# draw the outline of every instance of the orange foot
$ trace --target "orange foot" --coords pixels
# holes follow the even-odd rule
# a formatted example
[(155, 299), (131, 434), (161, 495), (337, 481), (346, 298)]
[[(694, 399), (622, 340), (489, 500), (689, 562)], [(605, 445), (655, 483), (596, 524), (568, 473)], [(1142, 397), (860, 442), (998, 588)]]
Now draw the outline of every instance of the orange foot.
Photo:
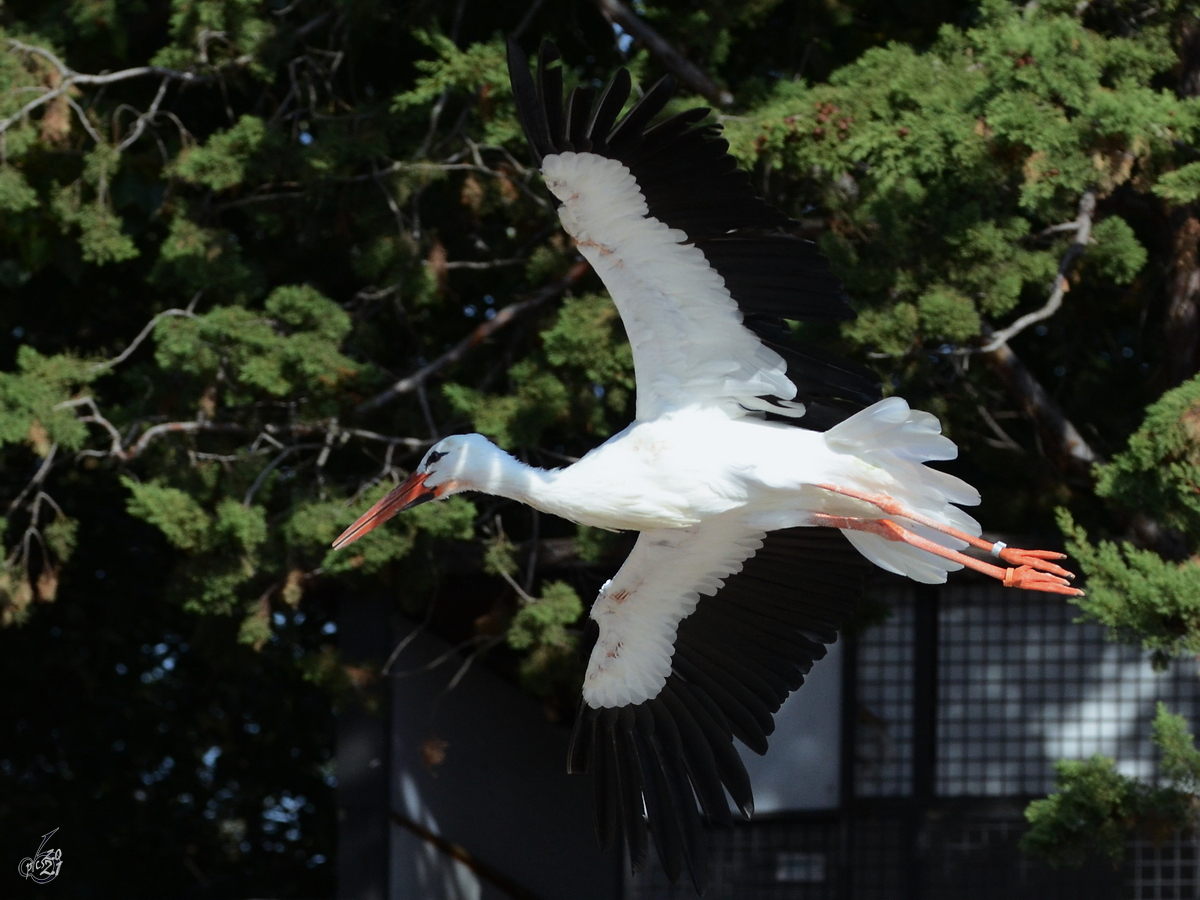
[(1075, 577), (1074, 573), (1054, 563), (1053, 560), (1066, 559), (1066, 554), (1054, 551), (1032, 550), (1025, 550), (1017, 548), (1004, 547), (996, 555), (1003, 561), (1012, 565), (1034, 569), (1041, 572), (1049, 573), (1072, 581)]
[[(1074, 577), (1072, 573), (1066, 572), (1065, 578), (1047, 571), (1036, 569), (1030, 565), (1021, 565), (1016, 568), (1004, 569), (1003, 586), (1062, 594), (1069, 596), (1085, 596), (1085, 591), (1070, 586), (1065, 579)], [(1041, 553), (1049, 551), (1018, 551), (1022, 553)]]

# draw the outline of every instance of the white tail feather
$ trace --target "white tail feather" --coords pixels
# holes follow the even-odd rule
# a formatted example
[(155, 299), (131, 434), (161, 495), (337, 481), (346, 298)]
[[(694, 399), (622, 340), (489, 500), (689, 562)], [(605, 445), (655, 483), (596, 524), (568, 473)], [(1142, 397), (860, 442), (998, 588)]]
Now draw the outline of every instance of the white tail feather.
[[(977, 505), (980, 501), (979, 491), (959, 478), (923, 465), (926, 461), (955, 459), (958, 447), (941, 433), (940, 421), (933, 414), (911, 409), (903, 398), (891, 397), (868, 407), (826, 432), (825, 439), (832, 450), (856, 456), (873, 467), (878, 477), (855, 487), (870, 493), (882, 492), (912, 510), (974, 537), (982, 532), (975, 519), (955, 505)], [(867, 558), (884, 569), (924, 583), (945, 583), (947, 572), (958, 570), (961, 565), (905, 543), (890, 541), (870, 533), (843, 530), (850, 542)], [(894, 517), (904, 528), (951, 549), (962, 550), (966, 543), (901, 517)]]

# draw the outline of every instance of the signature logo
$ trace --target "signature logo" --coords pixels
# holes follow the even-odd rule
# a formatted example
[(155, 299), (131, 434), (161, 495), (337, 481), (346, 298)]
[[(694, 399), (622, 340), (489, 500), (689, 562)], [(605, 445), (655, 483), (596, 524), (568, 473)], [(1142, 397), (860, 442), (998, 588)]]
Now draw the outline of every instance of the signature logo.
[(18, 867), (18, 871), (21, 876), (38, 884), (44, 884), (50, 882), (58, 875), (62, 865), (62, 849), (45, 849), (47, 841), (60, 829), (56, 828), (50, 832), (44, 835), (36, 853), (32, 858), (23, 858)]

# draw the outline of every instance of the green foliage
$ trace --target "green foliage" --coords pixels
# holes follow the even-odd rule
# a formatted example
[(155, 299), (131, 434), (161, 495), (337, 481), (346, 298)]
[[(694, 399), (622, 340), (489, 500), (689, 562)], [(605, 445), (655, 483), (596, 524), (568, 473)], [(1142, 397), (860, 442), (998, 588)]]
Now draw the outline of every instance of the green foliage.
[(859, 343), (874, 347), (884, 354), (898, 356), (905, 354), (911, 348), (920, 320), (920, 314), (916, 306), (910, 303), (898, 303), (888, 308), (864, 310), (853, 323), (845, 329), (846, 335)]
[(1060, 526), (1067, 538), (1067, 550), (1087, 576), (1087, 596), (1075, 601), (1087, 616), (1113, 629), (1115, 638), (1139, 642), (1154, 653), (1155, 660), (1161, 663), (1180, 653), (1200, 651), (1200, 565), (1192, 561), (1177, 563), (1166, 560), (1153, 551), (1136, 547), (1127, 542), (1119, 544), (1110, 541), (1090, 542), (1087, 534), (1064, 509), (1060, 514)]
[(28, 183), (20, 171), (11, 165), (0, 165), (0, 210), (9, 213), (19, 213), (37, 206), (38, 200), (36, 192)]
[(87, 436), (87, 426), (79, 420), (73, 408), (65, 406), (76, 388), (90, 381), (97, 374), (92, 366), (65, 353), (48, 357), (25, 345), (17, 354), (17, 372), (0, 374), (0, 445), (28, 441), (42, 457), (48, 450), (47, 440), (71, 450), (79, 448)]
[(153, 484), (141, 484), (129, 478), (123, 478), (122, 482), (132, 495), (127, 504), (127, 511), (132, 515), (158, 528), (171, 545), (186, 552), (198, 552), (210, 548), (212, 537), (212, 523), (208, 514), (191, 495), (179, 489)]
[(1134, 782), (1117, 772), (1113, 759), (1094, 757), (1086, 761), (1061, 760), (1056, 765), (1058, 790), (1046, 799), (1033, 801), (1025, 812), (1032, 829), (1022, 838), (1022, 849), (1054, 862), (1081, 865), (1093, 852), (1118, 861), (1123, 855), (1127, 824), (1139, 806)]
[(474, 504), (465, 497), (458, 495), (437, 503), (423, 505), (413, 510), (408, 514), (417, 530), (435, 539), (464, 541), (472, 539), (475, 535), (474, 525), (478, 512)]
[(614, 533), (605, 530), (588, 526), (578, 525), (576, 529), (575, 542), (576, 551), (579, 557), (588, 562), (597, 562), (601, 560), (613, 550)]
[(571, 424), (596, 437), (607, 437), (619, 429), (633, 406), (634, 384), (632, 355), (615, 307), (607, 296), (592, 294), (564, 300), (553, 325), (541, 332), (542, 355), (516, 364), (508, 372), (511, 388), (506, 396), (493, 396), (455, 383), (444, 386), (445, 395), (454, 408), (473, 422), (477, 430), (507, 449), (541, 443), (546, 435)]
[(82, 176), (73, 183), (61, 186), (55, 191), (51, 204), (63, 231), (77, 225), (80, 230), (79, 243), (83, 261), (97, 265), (126, 261), (137, 257), (139, 252), (133, 241), (123, 230), (123, 219), (112, 210), (109, 194), (110, 183), (120, 168), (121, 154), (116, 148), (105, 144), (99, 144), (84, 157)]
[(240, 185), (245, 178), (251, 159), (265, 144), (267, 137), (266, 126), (262, 119), (256, 116), (244, 115), (228, 130), (213, 133), (203, 145), (185, 148), (176, 158), (168, 169), (169, 173), (188, 183), (205, 186), (215, 191), (221, 191)]
[(567, 627), (577, 621), (583, 612), (583, 605), (575, 591), (565, 582), (555, 581), (543, 585), (542, 597), (520, 607), (506, 633), (507, 644), (515, 650), (526, 651), (519, 669), (522, 685), (536, 696), (548, 696), (565, 683), (574, 688), (579, 679), (578, 636), (567, 631)]
[(221, 298), (240, 299), (259, 290), (258, 279), (253, 269), (244, 263), (236, 238), (227, 230), (205, 227), (184, 215), (177, 215), (171, 220), (169, 231), (159, 248), (158, 258), (149, 276), (153, 283), (166, 290), (177, 290), (189, 293), (201, 291)]
[(1154, 187), (1154, 193), (1168, 200), (1178, 203), (1190, 203), (1200, 198), (1200, 162), (1191, 162), (1175, 170), (1163, 174)]
[(1190, 381), (1168, 392), (1147, 408), (1144, 421), (1129, 439), (1127, 449), (1115, 456), (1112, 462), (1098, 469), (1096, 493), (1131, 511), (1142, 511), (1169, 527), (1189, 536), (1191, 541), (1200, 542), (1200, 437), (1200, 375)]
[(940, 286), (935, 286), (920, 298), (917, 307), (922, 330), (928, 336), (945, 338), (952, 341), (962, 342), (980, 334), (980, 317), (970, 299), (954, 290)]
[(512, 577), (517, 573), (518, 567), (515, 558), (515, 547), (503, 531), (499, 531), (485, 539), (483, 566), (484, 571), (491, 575)]
[(1112, 216), (1098, 223), (1092, 232), (1092, 242), (1087, 251), (1087, 261), (1104, 277), (1116, 284), (1127, 284), (1133, 281), (1145, 266), (1148, 256), (1147, 251), (1138, 240), (1133, 230), (1125, 220)]
[(1061, 761), (1056, 764), (1057, 790), (1046, 799), (1031, 802), (1025, 813), (1031, 827), (1021, 840), (1022, 848), (1056, 865), (1080, 865), (1093, 856), (1106, 856), (1116, 864), (1124, 855), (1126, 841), (1133, 835), (1156, 840), (1193, 825), (1196, 805), (1193, 793), (1200, 782), (1200, 754), (1182, 716), (1171, 715), (1160, 702), (1153, 727), (1153, 740), (1163, 754), (1162, 771), (1169, 784), (1155, 788), (1118, 772), (1114, 760), (1097, 756), (1085, 761)]
[(261, 15), (258, 3), (253, 0), (171, 0), (170, 30), (174, 43), (161, 49), (152, 60), (154, 65), (183, 68), (227, 65), (242, 56), (254, 61), (252, 70), (263, 71), (260, 59), (266, 41), (274, 30), (273, 24)]
[[(222, 375), (248, 391), (281, 398), (301, 388), (320, 394), (331, 392), (356, 376), (360, 367), (336, 349), (350, 328), (348, 316), (332, 302), (310, 287), (279, 287), (266, 299), (263, 315), (239, 306), (218, 307), (203, 316), (166, 318), (157, 326), (157, 361), (164, 370), (182, 372), (206, 381)], [(242, 402), (243, 392), (230, 390), (230, 403)]]
[[(1177, 654), (1200, 652), (1200, 566), (1193, 557), (1181, 561), (1167, 560), (1154, 551), (1138, 547), (1128, 542), (1092, 541), (1066, 510), (1059, 510), (1060, 526), (1068, 539), (1068, 548), (1088, 576), (1088, 595), (1077, 602), (1086, 615), (1106, 625), (1125, 640), (1139, 641), (1161, 662)], [(1165, 394), (1147, 409), (1145, 421), (1129, 439), (1128, 448), (1097, 469), (1096, 493), (1127, 510), (1151, 517), (1163, 526), (1175, 530), (1193, 551), (1200, 545), (1200, 502), (1196, 488), (1200, 480), (1200, 376)]]
[(491, 438), (500, 446), (506, 449), (537, 443), (545, 431), (557, 424), (565, 422), (570, 411), (567, 389), (552, 373), (542, 371), (531, 361), (523, 361), (514, 365), (508, 373), (513, 389), (511, 395), (500, 397), (489, 396), (479, 391), (453, 384), (444, 386), (445, 396), (455, 410), (472, 421), (479, 432)]
[[(1107, 626), (1115, 638), (1141, 643), (1160, 667), (1175, 655), (1200, 653), (1200, 567), (1193, 553), (1200, 544), (1200, 503), (1196, 502), (1200, 473), (1200, 381), (1200, 376), (1166, 393), (1146, 410), (1145, 420), (1129, 439), (1127, 448), (1097, 470), (1096, 493), (1118, 507), (1157, 521), (1159, 527), (1173, 529), (1192, 555), (1176, 561), (1126, 541), (1094, 541), (1065, 509), (1059, 511), (1059, 525), (1067, 539), (1067, 549), (1087, 575), (1087, 596), (1075, 600), (1086, 616)], [(1200, 756), (1185, 720), (1159, 706), (1153, 729), (1153, 740), (1163, 753), (1161, 771), (1170, 786), (1157, 789), (1117, 774), (1109, 761), (1060, 766), (1060, 792), (1031, 806), (1027, 812), (1033, 827), (1025, 842), (1028, 849), (1050, 859), (1078, 864), (1090, 842), (1115, 859), (1119, 857), (1125, 835), (1137, 830), (1166, 835), (1172, 829), (1193, 826), (1200, 783)]]
[(1195, 740), (1184, 717), (1170, 713), (1161, 701), (1158, 706), (1152, 732), (1154, 742), (1162, 752), (1161, 770), (1164, 777), (1178, 788), (1193, 794), (1200, 792), (1200, 754), (1195, 745)]
[(256, 650), (261, 650), (263, 646), (269, 639), (272, 633), (269, 612), (269, 607), (261, 603), (254, 603), (251, 610), (243, 620), (239, 628), (237, 639), (240, 644), (250, 645)]
[(490, 144), (514, 143), (523, 135), (516, 119), (508, 73), (503, 38), (497, 36), (486, 42), (476, 43), (461, 51), (450, 39), (437, 32), (418, 30), (413, 36), (436, 53), (436, 60), (415, 60), (415, 66), (422, 74), (413, 87), (396, 95), (392, 102), (392, 111), (402, 113), (434, 103), (445, 91), (470, 92), (487, 98), (486, 114), (482, 118), (482, 137)]
[[(1176, 66), (1162, 29), (1150, 28), (1131, 38), (1107, 36), (1088, 29), (1075, 15), (1044, 6), (1026, 8), (999, 2), (987, 4), (979, 24), (964, 30), (946, 26), (927, 53), (899, 43), (872, 50), (819, 85), (780, 80), (766, 104), (728, 127), (734, 151), (748, 163), (773, 166), (772, 186), (784, 198), (819, 192), (833, 228), (825, 239), (854, 297), (870, 304), (869, 314), (846, 328), (848, 338), (888, 355), (901, 356), (929, 341), (964, 342), (978, 336), (981, 316), (1001, 316), (1046, 292), (1067, 237), (1037, 241), (1028, 237), (1048, 225), (1073, 218), (1078, 198), (1089, 189), (1104, 199), (1125, 184), (1140, 189), (1174, 164), (1177, 142), (1194, 140), (1200, 121), (1200, 106), (1151, 86), (1152, 79)], [(1105, 211), (1096, 225), (1088, 277), (1107, 284), (1128, 284), (1146, 263), (1147, 252), (1118, 213)]]
[(69, 559), (77, 544), (78, 521), (63, 515), (59, 515), (41, 530), (42, 536), (48, 548), (57, 560), (62, 561)]

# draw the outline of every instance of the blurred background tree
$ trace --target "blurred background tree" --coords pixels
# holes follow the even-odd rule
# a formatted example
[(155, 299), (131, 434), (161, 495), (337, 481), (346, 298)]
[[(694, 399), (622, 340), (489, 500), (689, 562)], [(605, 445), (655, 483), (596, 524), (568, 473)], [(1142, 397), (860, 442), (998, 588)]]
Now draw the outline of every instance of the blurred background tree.
[[(632, 412), (632, 367), (618, 317), (564, 238), (514, 122), (501, 35), (558, 41), (572, 82), (596, 82), (624, 63), (644, 82), (671, 70), (685, 86), (676, 109), (710, 98), (758, 188), (825, 246), (862, 315), (855, 324), (811, 335), (876, 364), (891, 389), (940, 414), (964, 452), (955, 469), (984, 490), (981, 519), (990, 532), (1050, 532), (1056, 511), (1092, 588), (1085, 611), (1160, 654), (1196, 651), (1196, 401), (1195, 376), (1199, 352), (1200, 30), (1190, 3), (924, 3), (674, 0), (625, 6), (617, 0), (471, 3), (467, 0), (3, 0), (0, 16), (0, 474), (7, 514), (0, 585), (0, 659), (9, 688), (0, 702), (0, 831), (28, 842), (33, 821), (59, 827), (73, 867), (93, 892), (307, 896), (333, 893), (332, 710), (341, 697), (368, 694), (376, 674), (338, 659), (334, 618), (342, 597), (378, 592), (516, 678), (568, 722), (578, 673), (578, 624), (596, 573), (563, 579), (541, 547), (613, 567), (621, 543), (488, 497), (424, 506), (337, 555), (329, 541), (444, 434), (476, 428), (538, 466), (567, 463), (624, 426)], [(1070, 842), (1154, 818), (1093, 802), (1112, 786), (1095, 766), (1039, 812), (1049, 837), (1034, 849), (1067, 859)], [(1187, 726), (1162, 718), (1159, 733), (1181, 762), (1173, 788), (1150, 805), (1160, 819), (1189, 796)], [(433, 606), (448, 566), (480, 572), (479, 597)], [(1072, 785), (1100, 812), (1070, 834), (1058, 832)]]

